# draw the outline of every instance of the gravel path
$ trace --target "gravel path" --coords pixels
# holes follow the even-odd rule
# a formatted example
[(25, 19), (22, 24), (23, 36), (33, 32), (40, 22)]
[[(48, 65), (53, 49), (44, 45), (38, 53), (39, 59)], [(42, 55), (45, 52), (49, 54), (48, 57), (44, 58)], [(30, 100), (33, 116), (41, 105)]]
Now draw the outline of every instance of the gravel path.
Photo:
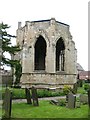
[[(49, 97), (43, 98), (39, 98), (39, 100), (49, 100), (60, 99), (67, 98), (65, 96), (61, 96), (59, 97)], [(12, 100), (13, 103), (17, 103), (26, 102), (28, 101), (25, 99), (15, 99), (17, 100)]]
[[(63, 99), (67, 97), (65, 96), (59, 96), (55, 97), (50, 97), (40, 98), (37, 99), (41, 100), (50, 100), (59, 99)], [(27, 100), (25, 99), (15, 99), (11, 101), (13, 102), (11, 103), (18, 103), (27, 102)], [(0, 100), (0, 106), (2, 104), (2, 100)], [(80, 94), (75, 95), (78, 97)]]

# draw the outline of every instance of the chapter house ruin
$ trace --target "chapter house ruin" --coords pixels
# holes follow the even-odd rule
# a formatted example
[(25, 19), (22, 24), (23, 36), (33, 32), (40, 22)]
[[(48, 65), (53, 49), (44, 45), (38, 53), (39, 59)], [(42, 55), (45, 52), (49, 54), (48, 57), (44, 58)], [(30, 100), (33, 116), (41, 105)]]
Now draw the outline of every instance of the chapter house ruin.
[(76, 67), (77, 59), (77, 49), (76, 51), (74, 40), (73, 42), (71, 34), (69, 30), (70, 26), (61, 22), (56, 21), (54, 18), (52, 18), (48, 20), (32, 21), (27, 21), (25, 22), (25, 26), (22, 27), (21, 22), (18, 23), (17, 36), (17, 44), (19, 44), (21, 46), (22, 50), (20, 54), (19, 55), (21, 61), (22, 67), (22, 76), (20, 81), (21, 85), (22, 88), (34, 86), (42, 88), (52, 88), (54, 87), (59, 88), (64, 86), (62, 85), (70, 85), (72, 88), (77, 81), (77, 71)]

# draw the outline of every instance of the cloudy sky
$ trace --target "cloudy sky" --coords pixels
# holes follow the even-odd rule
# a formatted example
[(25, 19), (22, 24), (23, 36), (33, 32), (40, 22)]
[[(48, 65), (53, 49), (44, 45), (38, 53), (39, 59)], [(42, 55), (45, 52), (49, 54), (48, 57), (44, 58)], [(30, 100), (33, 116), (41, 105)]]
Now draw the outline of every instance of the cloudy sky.
[[(0, 22), (8, 23), (7, 24), (11, 27), (9, 32), (14, 35), (16, 34), (16, 30), (18, 25), (18, 21), (21, 21), (23, 26), (25, 23), (25, 21), (29, 21), (42, 20), (49, 19), (53, 17), (58, 21), (65, 23), (69, 25), (70, 25), (70, 31), (73, 37), (73, 39), (75, 42), (76, 48), (78, 53), (77, 54), (77, 62), (80, 63), (85, 70), (88, 70), (88, 0), (0, 0)], [(15, 42), (12, 43), (15, 44)]]

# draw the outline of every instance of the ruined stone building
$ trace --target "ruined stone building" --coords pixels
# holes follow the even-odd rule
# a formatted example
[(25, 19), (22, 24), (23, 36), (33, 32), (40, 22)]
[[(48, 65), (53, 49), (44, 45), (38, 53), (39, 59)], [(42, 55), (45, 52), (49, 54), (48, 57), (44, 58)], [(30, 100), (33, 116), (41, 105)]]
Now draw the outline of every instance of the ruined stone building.
[(68, 25), (57, 21), (53, 18), (52, 18), (48, 20), (34, 21), (27, 21), (25, 22), (25, 26), (22, 27), (21, 22), (18, 23), (17, 36), (17, 44), (19, 44), (21, 46), (22, 50), (20, 54), (19, 54), (22, 66), (22, 76), (20, 82), (22, 87), (30, 87), (34, 85), (37, 87), (41, 87), (46, 88), (50, 87), (50, 88), (54, 87), (58, 88), (63, 86), (64, 85), (69, 85), (72, 87), (77, 80), (77, 71), (76, 67), (77, 49), (76, 51), (74, 40), (73, 42), (71, 34), (69, 30), (70, 26)]

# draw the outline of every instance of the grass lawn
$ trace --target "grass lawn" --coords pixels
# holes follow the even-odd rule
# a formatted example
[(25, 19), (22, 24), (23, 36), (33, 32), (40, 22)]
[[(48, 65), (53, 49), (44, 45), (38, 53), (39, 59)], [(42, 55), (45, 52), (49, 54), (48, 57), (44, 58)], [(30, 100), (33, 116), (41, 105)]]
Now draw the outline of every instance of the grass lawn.
[[(88, 106), (86, 105), (81, 105), (81, 107), (80, 108), (70, 109), (65, 107), (57, 106), (50, 104), (49, 101), (47, 101), (41, 100), (43, 101), (39, 101), (39, 107), (35, 107), (31, 105), (29, 105), (25, 103), (13, 103), (12, 106), (12, 118), (87, 118), (88, 116)], [(21, 98), (25, 98), (25, 90), (23, 89), (12, 89), (11, 87), (11, 91), (13, 92), (13, 97)], [(80, 88), (79, 86), (77, 93), (82, 94), (80, 93), (84, 94), (87, 92), (82, 88), (84, 87)], [(1, 114), (1, 109), (0, 112), (0, 117), (2, 113)], [(38, 94), (42, 95), (42, 91), (41, 93)], [(46, 94), (46, 93), (47, 92), (43, 93)], [(4, 93), (4, 88), (3, 91)]]
[(35, 107), (31, 105), (29, 105), (25, 103), (14, 103), (12, 106), (12, 118), (87, 118), (88, 116), (88, 106), (86, 105), (82, 105), (81, 108), (70, 109), (65, 107), (57, 106), (50, 104), (49, 101), (47, 101), (41, 100), (43, 101), (39, 101), (39, 105), (40, 103), (39, 107)]

